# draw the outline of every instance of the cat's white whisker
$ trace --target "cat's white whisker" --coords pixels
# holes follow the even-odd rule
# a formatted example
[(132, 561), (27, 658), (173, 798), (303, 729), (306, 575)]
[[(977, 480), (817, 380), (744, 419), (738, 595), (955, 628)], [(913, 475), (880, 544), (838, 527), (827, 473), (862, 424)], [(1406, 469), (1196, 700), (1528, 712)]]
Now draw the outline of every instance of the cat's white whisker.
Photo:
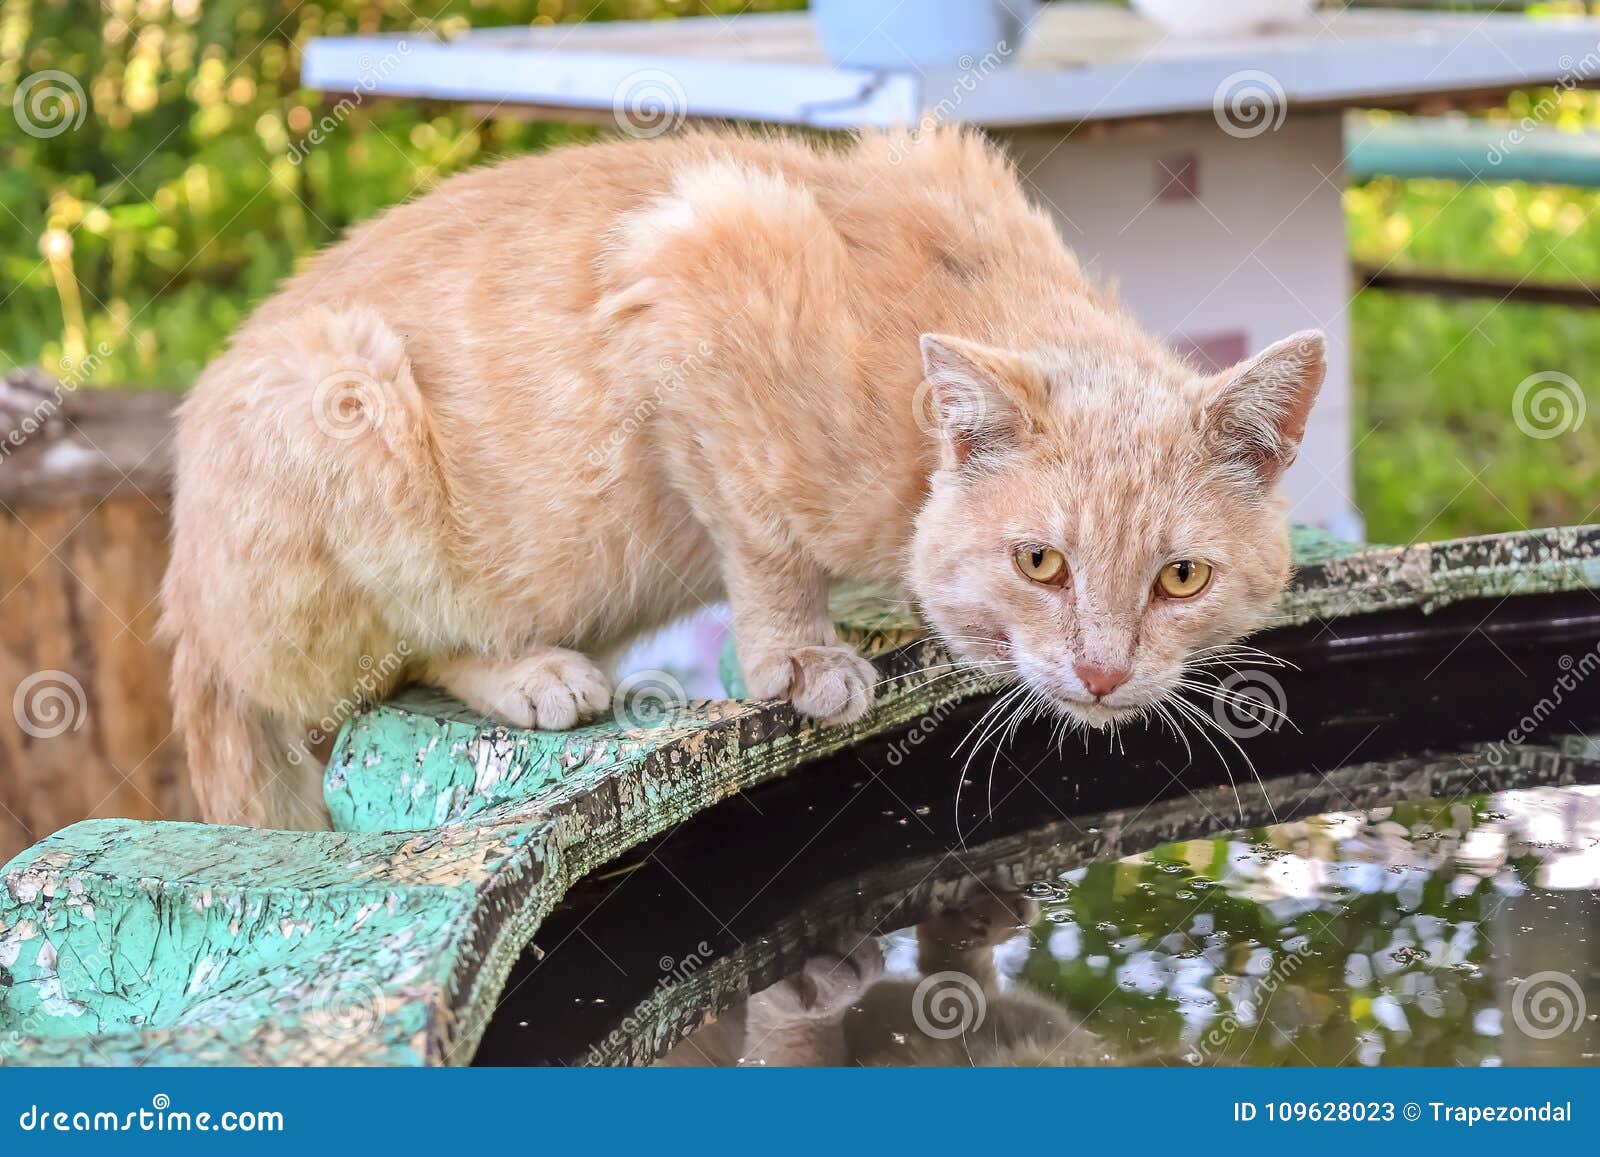
[(1200, 692), (1224, 703), (1237, 707), (1242, 714), (1254, 716), (1273, 728), (1286, 724), (1299, 733), (1299, 728), (1285, 711), (1261, 699), (1214, 684), (1190, 679), (1178, 679), (1174, 685), (1180, 688)]
[(1186, 753), (1186, 762), (1193, 763), (1193, 752), (1187, 736), (1172, 715), (1164, 702), (1158, 701), (1152, 704), (1153, 713), (1171, 729), (1175, 737), (1183, 743)]
[(993, 795), (995, 772), (998, 759), (1003, 747), (1012, 741), (1018, 728), (1023, 721), (1034, 716), (1040, 708), (1049, 704), (1046, 696), (1036, 690), (1030, 689), (1012, 713), (1011, 721), (996, 740), (995, 752), (991, 762), (988, 784), (987, 809), (987, 817), (992, 818), (994, 811)]
[(964, 675), (983, 678), (997, 677), (1016, 670), (1016, 664), (1009, 660), (985, 660), (974, 663), (952, 664), (904, 674), (885, 677), (874, 685), (874, 690), (895, 682), (918, 680), (921, 687), (929, 687), (946, 680)]
[[(1260, 787), (1269, 812), (1275, 823), (1279, 822), (1270, 794), (1262, 777), (1247, 753), (1237, 739), (1222, 726), (1220, 722), (1210, 716), (1197, 705), (1175, 695), (1169, 702), (1181, 705), (1186, 711), (1202, 728), (1202, 736), (1206, 727), (1212, 728), (1237, 750)], [(1242, 821), (1244, 817), (1243, 809), (1231, 771), (1224, 760), (1224, 768), (1233, 786)], [(1221, 759), (1221, 751), (1212, 743), (1213, 748)]]
[(966, 736), (956, 746), (951, 754), (957, 754), (976, 734), (976, 738), (958, 776), (954, 809), (957, 840), (965, 851), (965, 839), (960, 827), (960, 800), (967, 773), (974, 757), (993, 727), (985, 725), (1016, 698), (1028, 690), (1026, 684), (1019, 684), (1001, 694), (972, 727)]
[(1011, 659), (986, 659), (982, 660), (960, 660), (928, 668), (923, 673), (943, 674), (949, 672), (974, 671), (983, 671), (991, 669), (1016, 669), (1017, 663)]
[(1198, 707), (1177, 696), (1173, 696), (1166, 701), (1184, 717), (1197, 723), (1197, 733), (1216, 754), (1233, 790), (1241, 822), (1246, 818), (1232, 772), (1225, 757), (1206, 731), (1206, 725), (1211, 722)]
[(1193, 665), (1202, 660), (1220, 659), (1241, 662), (1252, 662), (1258, 665), (1289, 668), (1299, 670), (1298, 665), (1289, 660), (1254, 647), (1243, 644), (1232, 644), (1199, 649), (1190, 655), (1188, 662)]
[(990, 728), (984, 726), (1015, 699), (1028, 691), (1027, 685), (1020, 682), (1001, 691), (996, 700), (980, 717), (967, 734), (955, 747), (953, 754), (959, 754), (960, 750), (977, 736), (973, 743), (974, 751), (989, 734)]

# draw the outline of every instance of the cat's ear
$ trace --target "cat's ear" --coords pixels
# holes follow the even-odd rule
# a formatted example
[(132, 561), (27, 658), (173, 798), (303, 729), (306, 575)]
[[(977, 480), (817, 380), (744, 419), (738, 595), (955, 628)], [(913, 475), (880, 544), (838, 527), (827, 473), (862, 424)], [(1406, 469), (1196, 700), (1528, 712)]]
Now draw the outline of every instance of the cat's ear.
[(920, 421), (927, 420), (937, 428), (944, 444), (944, 468), (960, 468), (977, 456), (1011, 448), (1029, 429), (1029, 410), (1044, 400), (1047, 390), (1038, 370), (1023, 358), (1004, 350), (945, 335), (924, 334), (919, 338), (926, 384), (918, 399)]
[(1238, 467), (1263, 484), (1272, 485), (1294, 461), (1312, 408), (1324, 380), (1326, 368), (1326, 339), (1320, 331), (1306, 330), (1285, 338), (1248, 360), (1217, 376), (1210, 382), (1202, 416), (1208, 451)]

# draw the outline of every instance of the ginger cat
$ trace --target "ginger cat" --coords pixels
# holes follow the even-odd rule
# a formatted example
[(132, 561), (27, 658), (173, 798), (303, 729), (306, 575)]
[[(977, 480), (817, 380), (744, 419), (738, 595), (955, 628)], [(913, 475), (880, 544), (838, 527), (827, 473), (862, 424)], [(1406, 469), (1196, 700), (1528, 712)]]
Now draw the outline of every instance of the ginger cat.
[(318, 767), (300, 754), (306, 732), (410, 678), (430, 682), (508, 724), (564, 729), (609, 707), (609, 683), (590, 655), (724, 595), (750, 691), (826, 721), (856, 720), (873, 701), (874, 668), (836, 638), (825, 607), (829, 580), (847, 576), (903, 589), (959, 658), (1016, 674), (1041, 701), (1092, 727), (1139, 715), (1172, 691), (1190, 656), (1263, 625), (1290, 569), (1280, 475), (1293, 459), (1324, 372), (1321, 334), (1298, 333), (1223, 375), (1200, 376), (1090, 286), (1046, 214), (1029, 203), (1007, 163), (975, 134), (865, 135), (842, 147), (710, 132), (562, 149), (469, 172), (351, 232), (261, 306), (197, 383), (180, 416), (173, 558), (164, 589), (165, 627), (175, 646), (174, 697), (204, 815), (211, 820), (287, 826), (325, 824)]

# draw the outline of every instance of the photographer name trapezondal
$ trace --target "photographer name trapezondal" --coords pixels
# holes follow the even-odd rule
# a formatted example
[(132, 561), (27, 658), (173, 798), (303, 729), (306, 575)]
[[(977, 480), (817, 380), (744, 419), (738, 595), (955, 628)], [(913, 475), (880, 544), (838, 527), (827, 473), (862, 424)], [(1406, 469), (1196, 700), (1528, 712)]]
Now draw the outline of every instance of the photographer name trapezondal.
[(1557, 1104), (1549, 1101), (1535, 1105), (1462, 1105), (1431, 1100), (1428, 1104), (1432, 1121), (1470, 1125), (1482, 1123), (1559, 1122), (1571, 1122), (1573, 1118), (1572, 1101)]

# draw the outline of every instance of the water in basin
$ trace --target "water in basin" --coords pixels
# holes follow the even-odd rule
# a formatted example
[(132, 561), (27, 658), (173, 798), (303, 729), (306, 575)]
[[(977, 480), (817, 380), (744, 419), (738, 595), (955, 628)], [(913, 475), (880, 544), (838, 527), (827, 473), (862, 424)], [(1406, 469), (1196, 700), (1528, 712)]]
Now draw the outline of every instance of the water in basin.
[(1301, 667), (1278, 670), (1286, 706), (1300, 728), (1267, 729), (1244, 742), (1255, 769), (1157, 730), (1053, 750), (1048, 722), (1021, 725), (1009, 745), (968, 766), (954, 749), (986, 704), (955, 708), (915, 742), (892, 736), (717, 807), (581, 884), (542, 928), (510, 979), (477, 1063), (1401, 1065), (1590, 1064), (1600, 1058), (1600, 795), (1600, 685), (1599, 604), (1584, 595), (1377, 617), (1270, 639)]

